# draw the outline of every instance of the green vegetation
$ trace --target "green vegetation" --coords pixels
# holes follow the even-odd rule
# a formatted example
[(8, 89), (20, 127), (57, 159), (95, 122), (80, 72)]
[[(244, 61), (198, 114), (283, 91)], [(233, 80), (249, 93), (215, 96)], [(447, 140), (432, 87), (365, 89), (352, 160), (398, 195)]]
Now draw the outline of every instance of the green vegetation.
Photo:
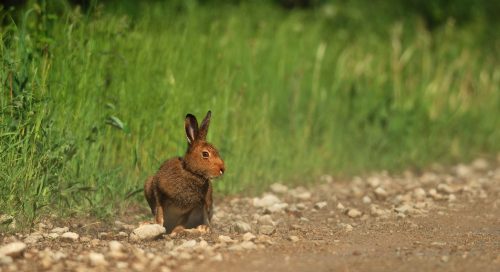
[(32, 4), (16, 12), (0, 11), (0, 212), (13, 215), (21, 222), (30, 222), (46, 213), (103, 215), (115, 214), (131, 203), (143, 202), (142, 183), (167, 158), (183, 154), (186, 145), (182, 119), (189, 112), (201, 117), (211, 108), (213, 115), (209, 140), (219, 148), (227, 164), (227, 175), (216, 183), (217, 193), (254, 192), (264, 189), (272, 181), (311, 183), (322, 172), (342, 176), (380, 169), (396, 170), (406, 167), (424, 167), (435, 161), (446, 163), (466, 160), (478, 155), (496, 154), (500, 149), (500, 81), (498, 25), (478, 15), (462, 25), (451, 19), (429, 31), (420, 16), (412, 13), (386, 12), (386, 5), (364, 5), (360, 2), (327, 4), (306, 10), (286, 10), (266, 3), (205, 5), (190, 1), (191, 5), (174, 6), (154, 2), (147, 4), (113, 4), (91, 8), (87, 11), (67, 5), (54, 7)]

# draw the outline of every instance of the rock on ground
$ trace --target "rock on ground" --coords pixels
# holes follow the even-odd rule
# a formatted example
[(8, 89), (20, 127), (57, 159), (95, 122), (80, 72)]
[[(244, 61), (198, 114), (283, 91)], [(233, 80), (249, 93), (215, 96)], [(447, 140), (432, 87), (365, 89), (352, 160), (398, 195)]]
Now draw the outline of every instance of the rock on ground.
[(260, 207), (265, 208), (270, 207), (281, 202), (279, 198), (273, 194), (266, 194), (261, 198), (254, 198), (253, 201), (253, 206), (256, 207)]
[(130, 237), (131, 241), (152, 240), (156, 239), (166, 232), (165, 228), (162, 226), (158, 224), (146, 224), (148, 225), (143, 225), (133, 230), (133, 231), (130, 235)]
[(17, 257), (21, 256), (26, 249), (26, 244), (22, 242), (14, 242), (10, 243), (1, 247), (0, 248), (0, 256), (6, 256), (14, 258)]
[(79, 239), (79, 234), (72, 232), (65, 232), (67, 233), (63, 233), (60, 237), (60, 239), (64, 241), (71, 242), (75, 241)]

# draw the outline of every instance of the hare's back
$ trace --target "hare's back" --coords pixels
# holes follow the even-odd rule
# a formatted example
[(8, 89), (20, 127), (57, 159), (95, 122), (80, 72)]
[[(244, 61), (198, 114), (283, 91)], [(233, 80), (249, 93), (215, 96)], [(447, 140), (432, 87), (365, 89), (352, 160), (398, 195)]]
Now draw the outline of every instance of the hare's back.
[(182, 158), (179, 157), (175, 157), (168, 160), (163, 163), (158, 171), (155, 176), (158, 180), (161, 187), (162, 184), (164, 186), (169, 183), (175, 183), (173, 184), (179, 183), (184, 177), (183, 176)]

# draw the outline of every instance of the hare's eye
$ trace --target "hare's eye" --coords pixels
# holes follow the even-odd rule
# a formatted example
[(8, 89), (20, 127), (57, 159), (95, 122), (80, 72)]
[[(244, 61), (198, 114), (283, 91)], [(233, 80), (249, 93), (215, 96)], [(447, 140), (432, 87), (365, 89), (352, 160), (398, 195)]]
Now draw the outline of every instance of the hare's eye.
[(209, 158), (209, 154), (210, 156), (209, 152), (205, 151), (202, 152), (202, 157), (206, 159)]

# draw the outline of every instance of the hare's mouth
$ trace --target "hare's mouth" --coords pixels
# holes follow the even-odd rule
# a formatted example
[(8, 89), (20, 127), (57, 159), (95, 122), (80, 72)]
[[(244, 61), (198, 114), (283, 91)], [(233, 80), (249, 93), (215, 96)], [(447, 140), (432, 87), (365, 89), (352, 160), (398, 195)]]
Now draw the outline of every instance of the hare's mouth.
[(223, 170), (220, 170), (219, 173), (221, 175), (223, 175), (224, 171), (223, 173)]

